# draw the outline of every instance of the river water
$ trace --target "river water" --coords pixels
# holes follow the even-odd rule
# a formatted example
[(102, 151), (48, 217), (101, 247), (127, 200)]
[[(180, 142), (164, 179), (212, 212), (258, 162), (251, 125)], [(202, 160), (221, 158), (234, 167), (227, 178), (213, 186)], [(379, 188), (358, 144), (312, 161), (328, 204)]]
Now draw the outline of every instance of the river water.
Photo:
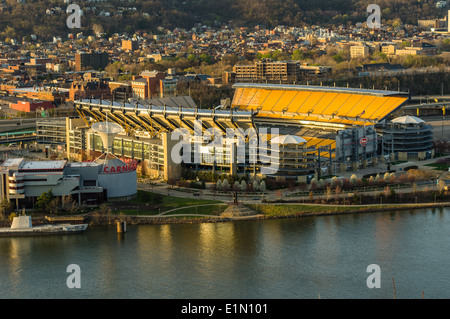
[[(276, 299), (393, 298), (395, 293), (396, 298), (421, 299), (423, 292), (424, 298), (450, 298), (450, 208), (313, 217), (270, 220), (193, 224), (127, 226), (126, 234), (118, 234), (115, 226), (93, 226), (81, 234), (39, 237), (0, 238), (0, 298), (100, 298), (241, 299)], [(367, 279), (373, 274), (366, 269), (372, 264), (379, 265), (380, 288), (368, 288)], [(81, 288), (69, 288), (66, 279), (76, 273), (68, 271), (68, 265), (78, 264), (77, 278)]]

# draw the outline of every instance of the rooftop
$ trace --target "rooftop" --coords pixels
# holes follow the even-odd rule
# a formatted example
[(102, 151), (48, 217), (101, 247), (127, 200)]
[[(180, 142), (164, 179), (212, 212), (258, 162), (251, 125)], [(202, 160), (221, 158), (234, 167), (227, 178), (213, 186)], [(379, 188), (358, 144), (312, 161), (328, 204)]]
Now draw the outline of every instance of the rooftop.
[(364, 95), (387, 96), (407, 96), (409, 93), (395, 91), (381, 90), (365, 89), (336, 87), (320, 86), (298, 85), (269, 84), (242, 83), (237, 83), (233, 85), (233, 88), (250, 88), (259, 89), (280, 90), (303, 91), (311, 91), (324, 92), (337, 93), (360, 94)]
[(63, 169), (67, 161), (63, 160), (50, 160), (48, 161), (24, 161), (20, 169), (30, 170), (31, 169)]
[(8, 158), (3, 162), (2, 166), (11, 167), (17, 167), (21, 164), (24, 159), (22, 158)]
[(391, 122), (395, 123), (404, 124), (417, 124), (424, 123), (425, 121), (417, 117), (407, 115), (407, 116), (398, 117), (392, 120)]
[(71, 167), (95, 167), (101, 165), (95, 162), (73, 162), (71, 163), (66, 164)]

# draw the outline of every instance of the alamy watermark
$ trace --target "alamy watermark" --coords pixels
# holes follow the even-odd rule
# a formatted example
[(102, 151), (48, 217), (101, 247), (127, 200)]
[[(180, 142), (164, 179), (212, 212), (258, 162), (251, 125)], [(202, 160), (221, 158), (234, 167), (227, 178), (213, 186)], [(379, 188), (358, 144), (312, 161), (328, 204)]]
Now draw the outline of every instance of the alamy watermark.
[(376, 288), (381, 288), (381, 270), (379, 265), (375, 264), (372, 264), (367, 267), (366, 271), (367, 273), (371, 273), (368, 277), (366, 281), (366, 283), (367, 287), (371, 289)]
[(71, 289), (76, 288), (81, 288), (81, 270), (79, 265), (75, 264), (71, 264), (67, 266), (66, 272), (71, 273), (67, 278), (66, 283), (67, 287)]
[(381, 26), (381, 13), (380, 6), (376, 4), (369, 4), (366, 11), (369, 13), (372, 13), (368, 16), (367, 21), (367, 27), (370, 28), (380, 28)]
[(75, 4), (70, 4), (67, 8), (66, 13), (71, 13), (68, 17), (66, 21), (66, 23), (67, 27), (71, 29), (76, 28), (81, 28), (81, 19), (82, 11), (79, 5)]

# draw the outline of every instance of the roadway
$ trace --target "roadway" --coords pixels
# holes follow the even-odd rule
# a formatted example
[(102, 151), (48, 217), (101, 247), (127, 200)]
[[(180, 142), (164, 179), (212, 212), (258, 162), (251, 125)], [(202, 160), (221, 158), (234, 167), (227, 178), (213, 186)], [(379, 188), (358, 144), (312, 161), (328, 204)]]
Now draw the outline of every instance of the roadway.
[(450, 100), (450, 95), (421, 95), (417, 96), (412, 96), (411, 95), (410, 100), (417, 101), (427, 101), (427, 104), (430, 100), (433, 102), (436, 100)]
[[(219, 201), (230, 204), (233, 202), (233, 193), (229, 193), (213, 192), (211, 189), (201, 190), (180, 188), (171, 186), (160, 180), (151, 182), (155, 184), (151, 184), (141, 181), (138, 182), (138, 189), (152, 192), (164, 195), (186, 198), (195, 198)], [(308, 195), (295, 195), (299, 190), (291, 190), (285, 189), (281, 191), (266, 191), (265, 194), (242, 194), (237, 197), (239, 201), (246, 204), (262, 204), (262, 199), (273, 200), (282, 199), (286, 200), (299, 201), (308, 198)], [(386, 172), (386, 165), (380, 165), (376, 167), (369, 167), (365, 169), (361, 169), (356, 172), (345, 172), (337, 174), (340, 177), (349, 179), (355, 173), (358, 177), (368, 174), (378, 173), (383, 174)], [(426, 165), (437, 161), (437, 158), (421, 161), (411, 161), (391, 166), (391, 169), (400, 172), (407, 166), (416, 165), (421, 169), (432, 170), (432, 167)], [(430, 190), (437, 189), (437, 184), (434, 182), (418, 183), (417, 190), (429, 189)], [(371, 195), (378, 194), (383, 190), (358, 190), (359, 195)], [(394, 190), (398, 193), (411, 192), (413, 187), (397, 188)], [(447, 172), (440, 171), (434, 170), (436, 178), (438, 178)], [(326, 195), (315, 195), (316, 199), (321, 199), (326, 197)], [(341, 196), (347, 196), (348, 192), (344, 192)], [(199, 193), (201, 196), (195, 196), (194, 193)], [(450, 158), (450, 156), (442, 157), (443, 158)]]
[(22, 136), (24, 137), (18, 136), (20, 137), (14, 137), (0, 138), (0, 144), (17, 144), (21, 142), (36, 141), (36, 136)]

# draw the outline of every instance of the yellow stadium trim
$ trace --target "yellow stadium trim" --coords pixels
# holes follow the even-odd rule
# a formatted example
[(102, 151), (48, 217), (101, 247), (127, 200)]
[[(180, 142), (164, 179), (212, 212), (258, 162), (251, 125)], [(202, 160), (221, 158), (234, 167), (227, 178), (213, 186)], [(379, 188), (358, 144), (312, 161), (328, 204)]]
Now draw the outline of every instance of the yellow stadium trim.
[(300, 91), (298, 95), (296, 96), (292, 102), (292, 112), (294, 112), (298, 113), (299, 111), (310, 96), (311, 96), (312, 92), (310, 92)]
[(338, 93), (327, 93), (323, 98), (318, 104), (319, 104), (315, 109), (315, 113), (318, 114), (323, 114), (324, 112), (333, 102), (339, 95)]
[(260, 94), (259, 99), (255, 105), (255, 107), (260, 108), (261, 108), (263, 104), (264, 104), (266, 100), (270, 95), (271, 91), (267, 90), (261, 90), (261, 96)]
[(386, 106), (383, 107), (377, 110), (372, 116), (375, 118), (380, 118), (380, 119), (384, 117), (394, 110), (396, 108), (402, 104), (406, 99), (395, 97), (390, 97), (386, 102)]
[(297, 94), (299, 92), (291, 91), (284, 91), (286, 92), (282, 95), (274, 106), (273, 109), (273, 111), (282, 111), (284, 110), (289, 111), (289, 108), (290, 104)]
[(345, 114), (343, 114), (344, 116), (355, 117), (356, 117), (362, 113), (365, 112), (366, 107), (376, 99), (376, 97), (372, 96), (363, 96), (363, 98), (356, 104), (350, 110), (350, 111)]
[(235, 105), (240, 107), (240, 99), (244, 91), (245, 90), (241, 88), (237, 88), (234, 94), (233, 98), (232, 105)]
[(353, 96), (349, 94), (338, 94), (331, 102), (321, 113), (324, 115), (330, 115), (328, 116), (335, 115), (339, 115), (339, 109)]
[(283, 95), (284, 92), (282, 91), (271, 91), (269, 95), (267, 96), (265, 100), (261, 105), (262, 110), (268, 111), (272, 111), (274, 106), (282, 95)]
[(299, 113), (314, 113), (314, 108), (317, 103), (321, 98), (324, 94), (323, 92), (312, 92), (310, 96), (308, 98), (303, 104), (297, 111)]

